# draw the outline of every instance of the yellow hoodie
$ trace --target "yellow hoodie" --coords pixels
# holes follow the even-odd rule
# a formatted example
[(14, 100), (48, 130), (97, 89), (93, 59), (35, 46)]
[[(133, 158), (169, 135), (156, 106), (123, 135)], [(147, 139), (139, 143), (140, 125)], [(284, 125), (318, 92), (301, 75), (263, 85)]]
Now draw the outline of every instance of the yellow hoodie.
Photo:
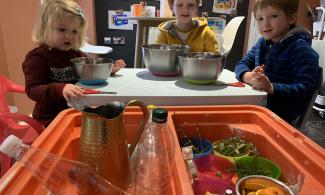
[[(191, 51), (196, 52), (211, 52), (218, 53), (219, 51), (218, 45), (215, 36), (214, 32), (208, 27), (206, 18), (194, 18), (192, 19), (194, 26), (191, 30), (187, 32), (183, 32), (173, 26), (176, 22), (176, 20), (169, 21), (161, 23), (158, 27), (160, 32), (156, 40), (156, 44), (183, 44), (191, 46)], [(185, 33), (189, 33), (187, 38), (184, 43), (178, 35), (177, 32)]]

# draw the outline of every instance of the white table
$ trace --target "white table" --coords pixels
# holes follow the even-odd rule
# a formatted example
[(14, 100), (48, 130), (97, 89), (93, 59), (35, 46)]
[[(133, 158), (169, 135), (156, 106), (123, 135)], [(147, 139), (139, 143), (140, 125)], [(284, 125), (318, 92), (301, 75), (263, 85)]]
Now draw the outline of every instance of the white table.
[[(147, 105), (151, 104), (163, 106), (208, 105), (250, 104), (264, 106), (266, 105), (267, 93), (263, 91), (254, 90), (251, 86), (247, 85), (244, 87), (235, 87), (211, 85), (196, 85), (190, 84), (183, 80), (181, 76), (175, 77), (158, 77), (153, 75), (146, 69), (123, 68), (116, 75), (108, 78), (107, 83), (100, 85), (93, 86), (77, 83), (77, 85), (87, 88), (97, 89), (104, 91), (113, 91), (118, 93), (116, 94), (90, 94), (83, 97), (76, 103), (79, 104), (97, 106), (113, 101), (127, 102), (134, 99), (142, 101)], [(225, 68), (219, 78), (220, 81), (229, 82), (236, 82), (235, 74)]]

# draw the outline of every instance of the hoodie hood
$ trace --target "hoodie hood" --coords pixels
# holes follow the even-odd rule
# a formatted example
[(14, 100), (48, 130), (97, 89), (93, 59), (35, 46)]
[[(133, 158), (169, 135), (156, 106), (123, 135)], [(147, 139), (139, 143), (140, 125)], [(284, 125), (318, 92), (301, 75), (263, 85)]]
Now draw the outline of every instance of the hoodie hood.
[[(175, 26), (177, 20), (173, 20), (161, 23), (158, 27), (159, 31), (156, 41), (157, 44), (180, 44), (187, 45), (191, 46), (191, 51), (198, 52), (206, 51), (207, 52), (215, 52), (215, 53), (219, 52), (218, 46), (214, 31), (211, 30), (207, 23), (207, 18), (192, 18), (193, 27), (186, 32), (183, 31)], [(181, 35), (186, 34), (186, 39), (184, 40), (185, 37), (181, 37)]]
[[(174, 23), (175, 24), (176, 24), (176, 20), (169, 20), (171, 21), (167, 21), (162, 23), (157, 27), (161, 30), (167, 32), (175, 31)], [(193, 30), (194, 29), (196, 28), (194, 27), (204, 27), (208, 25), (207, 20), (206, 18), (202, 18), (198, 17), (199, 18), (193, 18), (192, 21), (194, 24)]]
[[(170, 20), (172, 21), (167, 21), (163, 23), (158, 26), (159, 30), (160, 30), (167, 33), (172, 36), (177, 38), (182, 44), (186, 44), (179, 36), (177, 32), (176, 28), (174, 24), (176, 24), (176, 20)], [(201, 29), (206, 27), (207, 25), (207, 19), (205, 18), (193, 18), (192, 21), (194, 25), (193, 25), (192, 29), (187, 32), (191, 34), (192, 34), (196, 31), (197, 32), (199, 32), (198, 29)], [(178, 31), (180, 31), (179, 29)], [(192, 36), (193, 38), (193, 35)]]
[(298, 25), (296, 26), (287, 32), (287, 34), (278, 42), (281, 44), (286, 44), (288, 42), (292, 42), (292, 39), (302, 39), (311, 44), (312, 40), (312, 37), (310, 32), (304, 27), (300, 25)]

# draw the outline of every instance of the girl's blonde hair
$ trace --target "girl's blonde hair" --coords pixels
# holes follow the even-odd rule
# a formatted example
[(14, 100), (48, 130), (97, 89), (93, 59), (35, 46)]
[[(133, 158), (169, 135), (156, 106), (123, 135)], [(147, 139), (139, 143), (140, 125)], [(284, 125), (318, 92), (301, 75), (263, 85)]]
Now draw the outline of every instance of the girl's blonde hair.
[(45, 44), (49, 45), (49, 42), (52, 31), (52, 24), (54, 20), (66, 14), (80, 18), (80, 28), (78, 32), (78, 37), (75, 45), (73, 49), (78, 50), (84, 43), (85, 39), (86, 27), (87, 21), (83, 14), (81, 7), (76, 3), (72, 0), (45, 0), (42, 5), (40, 12), (40, 16), (37, 21), (33, 31), (32, 38), (33, 42), (40, 44)]

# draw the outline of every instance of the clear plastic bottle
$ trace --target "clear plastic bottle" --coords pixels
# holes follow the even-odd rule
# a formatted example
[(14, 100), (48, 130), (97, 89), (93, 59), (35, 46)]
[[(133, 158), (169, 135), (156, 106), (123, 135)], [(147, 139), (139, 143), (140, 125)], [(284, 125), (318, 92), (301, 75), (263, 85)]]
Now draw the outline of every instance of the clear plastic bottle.
[(85, 194), (114, 195), (127, 194), (127, 193), (113, 185), (106, 180), (97, 175), (88, 165), (79, 162), (66, 159), (60, 156), (53, 154), (32, 146), (24, 144), (22, 140), (13, 135), (9, 135), (0, 145), (0, 151), (13, 158), (17, 161), (23, 164), (24, 167), (31, 172), (33, 176), (37, 178), (39, 182), (47, 188), (50, 194)]
[(153, 110), (157, 107), (155, 105), (151, 104), (147, 106), (148, 112), (149, 114), (148, 123), (151, 123), (152, 121), (152, 114)]
[(135, 175), (135, 191), (134, 191), (136, 195), (149, 195), (170, 194), (171, 186), (172, 174), (174, 166), (175, 152), (175, 144), (173, 135), (167, 123), (167, 119), (168, 113), (166, 109), (158, 108), (152, 109), (152, 121), (146, 125), (145, 129), (140, 138), (135, 152), (132, 158), (132, 162)]

